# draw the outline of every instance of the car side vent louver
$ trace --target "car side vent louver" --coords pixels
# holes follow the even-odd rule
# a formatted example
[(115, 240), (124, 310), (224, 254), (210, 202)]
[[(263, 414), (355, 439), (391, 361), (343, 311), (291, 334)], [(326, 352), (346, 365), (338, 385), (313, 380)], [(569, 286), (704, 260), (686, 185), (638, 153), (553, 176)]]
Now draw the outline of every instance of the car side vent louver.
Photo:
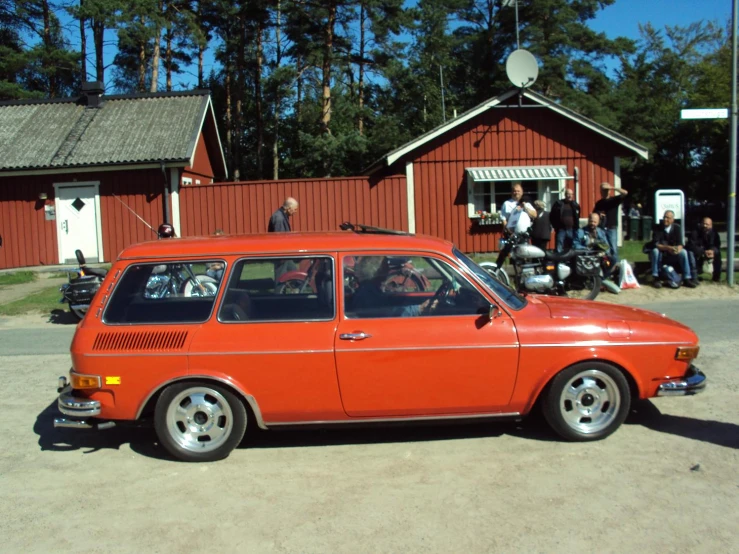
[(98, 334), (93, 345), (92, 351), (123, 351), (181, 350), (185, 343), (188, 333), (187, 331), (136, 332), (122, 331), (120, 332), (104, 332)]

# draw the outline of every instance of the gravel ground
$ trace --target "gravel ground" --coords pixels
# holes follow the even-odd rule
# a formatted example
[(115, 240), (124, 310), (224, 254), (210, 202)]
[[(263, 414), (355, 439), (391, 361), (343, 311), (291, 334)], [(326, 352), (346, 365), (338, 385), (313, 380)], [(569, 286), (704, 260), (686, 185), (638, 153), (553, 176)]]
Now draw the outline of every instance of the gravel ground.
[[(206, 549), (217, 552), (445, 552), (735, 552), (739, 543), (736, 516), (739, 509), (739, 418), (737, 362), (739, 347), (730, 334), (703, 338), (699, 365), (709, 375), (710, 385), (705, 394), (687, 398), (662, 398), (638, 404), (626, 424), (606, 441), (586, 444), (560, 443), (538, 419), (515, 423), (318, 431), (254, 432), (226, 461), (192, 465), (168, 459), (151, 430), (117, 428), (103, 433), (53, 429), (56, 378), (69, 368), (69, 355), (0, 356), (0, 381), (5, 392), (4, 414), (13, 416), (0, 457), (0, 550), (7, 552), (168, 552)], [(7, 325), (14, 333), (28, 324), (37, 328), (51, 325), (40, 316), (27, 316)], [(696, 324), (713, 316), (695, 311)], [(721, 315), (735, 329), (737, 315)]]

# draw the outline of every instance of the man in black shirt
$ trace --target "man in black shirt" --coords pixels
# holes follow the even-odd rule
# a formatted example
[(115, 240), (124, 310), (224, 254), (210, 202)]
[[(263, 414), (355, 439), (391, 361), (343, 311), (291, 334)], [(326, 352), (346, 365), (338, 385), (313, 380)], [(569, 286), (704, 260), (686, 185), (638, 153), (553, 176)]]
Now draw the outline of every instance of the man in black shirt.
[(564, 200), (557, 200), (554, 204), (550, 213), (550, 221), (555, 230), (556, 250), (560, 252), (571, 248), (577, 235), (579, 228), (580, 206), (574, 199), (574, 191), (566, 188)]
[[(628, 194), (628, 190), (613, 186), (605, 182), (600, 185), (601, 195), (601, 199), (596, 202), (593, 211), (599, 214), (601, 218), (601, 227), (605, 228), (610, 249), (608, 254), (611, 256), (614, 268), (618, 261), (618, 227), (620, 206)], [(610, 197), (610, 190), (612, 190), (621, 194)]]
[(718, 282), (720, 278), (722, 264), (721, 255), (721, 241), (719, 235), (713, 230), (711, 218), (705, 217), (697, 229), (693, 231), (689, 237), (686, 248), (693, 253), (698, 265), (702, 265), (703, 260), (711, 261), (713, 271), (712, 277), (714, 282)]
[(297, 212), (298, 208), (298, 201), (291, 197), (287, 197), (282, 206), (275, 211), (270, 218), (268, 225), (268, 232), (290, 232), (291, 228), (289, 220), (289, 217)]

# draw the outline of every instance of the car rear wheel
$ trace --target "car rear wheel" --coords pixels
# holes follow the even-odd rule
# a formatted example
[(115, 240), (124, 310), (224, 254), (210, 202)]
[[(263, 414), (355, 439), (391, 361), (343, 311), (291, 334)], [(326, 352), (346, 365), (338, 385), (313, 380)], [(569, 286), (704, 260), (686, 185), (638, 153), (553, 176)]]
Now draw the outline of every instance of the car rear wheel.
[(242, 441), (247, 425), (247, 414), (244, 406), (236, 396), (225, 388), (209, 383), (177, 383), (166, 388), (157, 401), (155, 412), (155, 430), (162, 444), (174, 457), (189, 462), (212, 461), (225, 458)]
[(543, 413), (550, 426), (563, 438), (573, 441), (590, 441), (602, 439), (613, 433), (623, 422), (628, 414), (631, 398), (628, 382), (622, 372), (611, 365), (601, 362), (583, 362), (565, 369), (556, 376), (545, 390), (543, 397)]

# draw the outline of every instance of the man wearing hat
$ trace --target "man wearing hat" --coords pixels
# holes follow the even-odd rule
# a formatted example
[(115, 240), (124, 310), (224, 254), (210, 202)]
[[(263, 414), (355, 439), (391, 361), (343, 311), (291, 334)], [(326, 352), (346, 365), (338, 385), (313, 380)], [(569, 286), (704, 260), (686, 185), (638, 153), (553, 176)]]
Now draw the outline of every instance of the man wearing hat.
[[(600, 226), (606, 230), (606, 235), (609, 246), (609, 251), (614, 267), (618, 262), (618, 227), (620, 206), (623, 202), (628, 194), (628, 190), (613, 186), (605, 182), (600, 184), (601, 195), (601, 199), (596, 202), (593, 211), (600, 215)], [(610, 196), (611, 190), (619, 193), (618, 195)]]

